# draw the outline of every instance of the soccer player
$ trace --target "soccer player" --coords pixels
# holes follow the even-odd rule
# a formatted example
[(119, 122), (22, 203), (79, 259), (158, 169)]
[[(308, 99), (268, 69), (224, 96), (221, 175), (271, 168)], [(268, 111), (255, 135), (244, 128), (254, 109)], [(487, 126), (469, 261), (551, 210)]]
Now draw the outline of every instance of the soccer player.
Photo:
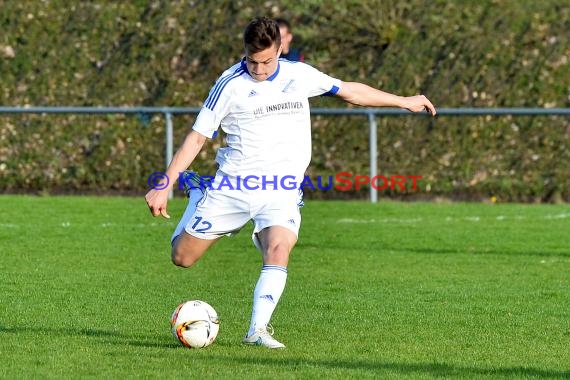
[[(284, 185), (283, 178), (288, 177), (287, 183), (301, 184), (310, 160), (311, 148), (310, 112), (308, 98), (321, 95), (335, 95), (350, 103), (365, 106), (391, 106), (418, 112), (427, 111), (435, 116), (437, 110), (424, 95), (404, 97), (388, 93), (358, 82), (345, 82), (327, 75), (304, 63), (278, 59), (282, 50), (278, 23), (262, 16), (250, 22), (244, 32), (245, 57), (222, 74), (212, 88), (192, 128), (173, 158), (167, 170), (168, 177), (172, 179), (165, 188), (150, 189), (145, 198), (152, 215), (169, 218), (167, 207), (168, 194), (174, 185), (175, 179), (190, 166), (207, 139), (215, 137), (220, 126), (226, 134), (227, 146), (218, 150), (216, 160), (219, 166), (214, 183), (225, 183), (229, 186), (213, 186), (203, 191), (200, 186), (190, 186), (188, 206), (172, 236), (172, 261), (177, 266), (190, 267), (220, 238), (237, 232), (250, 220), (254, 221), (253, 243), (260, 250), (263, 265), (255, 289), (250, 327), (242, 343), (282, 349), (284, 344), (273, 338), (269, 322), (285, 288), (289, 255), (297, 241), (301, 219), (299, 209), (301, 202), (298, 188)], [(198, 177), (183, 177), (184, 182), (197, 183)]]

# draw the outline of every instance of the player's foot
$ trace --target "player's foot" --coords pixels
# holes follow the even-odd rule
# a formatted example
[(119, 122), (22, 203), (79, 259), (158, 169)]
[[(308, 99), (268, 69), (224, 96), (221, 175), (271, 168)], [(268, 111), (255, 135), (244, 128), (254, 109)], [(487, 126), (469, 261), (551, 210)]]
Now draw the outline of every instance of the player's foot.
[(201, 178), (198, 173), (190, 170), (187, 170), (182, 173), (183, 188), (186, 195), (189, 199), (191, 191), (197, 189), (204, 193), (204, 185)]
[(272, 331), (270, 333), (267, 328), (257, 328), (253, 334), (244, 338), (243, 343), (247, 345), (262, 346), (273, 349), (285, 348), (285, 345), (273, 338), (273, 328), (270, 326), (267, 327)]

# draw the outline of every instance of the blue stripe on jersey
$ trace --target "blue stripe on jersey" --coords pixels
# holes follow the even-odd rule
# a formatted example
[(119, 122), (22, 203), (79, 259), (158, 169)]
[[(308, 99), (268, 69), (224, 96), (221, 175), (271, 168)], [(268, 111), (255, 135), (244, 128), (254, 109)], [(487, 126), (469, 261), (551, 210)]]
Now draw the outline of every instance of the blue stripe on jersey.
[(222, 91), (229, 82), (233, 79), (238, 77), (244, 73), (244, 70), (240, 67), (234, 72), (220, 79), (211, 91), (206, 101), (204, 106), (212, 110), (215, 106), (220, 96)]
[(280, 70), (280, 66), (279, 61), (277, 67), (277, 68), (275, 72), (269, 77), (266, 79), (269, 81), (273, 81), (277, 76)]
[(219, 80), (212, 90), (205, 103), (205, 107), (213, 110), (220, 96), (222, 91), (232, 78), (233, 79), (240, 76), (243, 72), (241, 68), (232, 73), (227, 75)]
[(339, 92), (339, 87), (333, 85), (331, 89), (327, 92), (322, 95), (325, 96), (329, 96), (337, 94), (338, 90)]

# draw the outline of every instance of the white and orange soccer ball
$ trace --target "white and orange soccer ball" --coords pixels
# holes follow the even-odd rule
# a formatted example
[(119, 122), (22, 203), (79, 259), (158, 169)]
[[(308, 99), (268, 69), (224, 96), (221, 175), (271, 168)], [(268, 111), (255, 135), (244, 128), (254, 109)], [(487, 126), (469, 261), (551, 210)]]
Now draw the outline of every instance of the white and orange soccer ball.
[(171, 327), (173, 336), (186, 347), (191, 348), (203, 348), (213, 343), (217, 336), (219, 329), (219, 319), (217, 313), (214, 308), (204, 301), (196, 300), (192, 300), (181, 303), (174, 311), (171, 317)]

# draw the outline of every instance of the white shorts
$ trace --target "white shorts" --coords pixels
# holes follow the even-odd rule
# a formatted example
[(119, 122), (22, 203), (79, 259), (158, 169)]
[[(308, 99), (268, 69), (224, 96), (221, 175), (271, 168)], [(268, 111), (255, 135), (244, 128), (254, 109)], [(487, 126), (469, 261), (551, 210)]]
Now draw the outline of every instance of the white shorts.
[[(225, 187), (219, 189), (215, 187), (206, 189), (202, 199), (198, 202), (196, 210), (184, 228), (187, 233), (197, 238), (211, 240), (224, 236), (230, 236), (238, 232), (246, 225), (249, 220), (254, 220), (254, 229), (253, 233), (254, 243), (258, 244), (255, 237), (258, 232), (265, 228), (273, 226), (281, 226), (288, 229), (298, 236), (301, 221), (300, 208), (302, 204), (302, 193), (298, 190), (271, 189), (243, 190), (230, 189)], [(220, 183), (217, 176), (214, 183)]]

